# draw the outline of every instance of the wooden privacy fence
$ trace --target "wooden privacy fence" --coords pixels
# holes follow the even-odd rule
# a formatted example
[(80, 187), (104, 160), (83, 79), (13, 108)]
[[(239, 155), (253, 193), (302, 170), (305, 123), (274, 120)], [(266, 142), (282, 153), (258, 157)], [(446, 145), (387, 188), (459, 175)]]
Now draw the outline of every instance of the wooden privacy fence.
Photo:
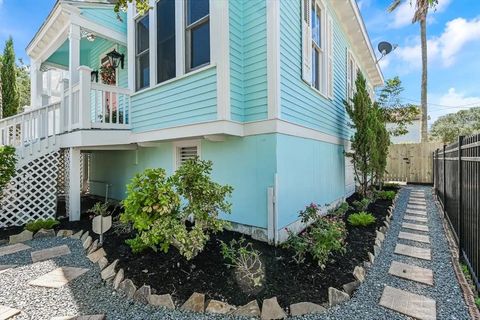
[(437, 142), (421, 142), (423, 143), (401, 144), (394, 144), (389, 147), (389, 152), (387, 160), (386, 174), (384, 179), (387, 181), (400, 181), (412, 183), (433, 183), (432, 168), (432, 152), (443, 145)]
[(480, 291), (479, 277), (480, 267), (480, 178), (480, 134), (468, 137), (459, 137), (458, 142), (453, 143), (436, 150), (433, 154), (434, 186), (435, 193), (444, 211), (445, 215), (458, 243), (459, 253), (467, 263), (476, 285)]

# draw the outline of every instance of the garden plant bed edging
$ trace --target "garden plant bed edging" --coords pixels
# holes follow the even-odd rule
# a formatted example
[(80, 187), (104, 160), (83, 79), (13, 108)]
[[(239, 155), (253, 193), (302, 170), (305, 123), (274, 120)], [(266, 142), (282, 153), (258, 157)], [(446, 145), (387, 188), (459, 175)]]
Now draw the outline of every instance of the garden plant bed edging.
[[(344, 288), (350, 294), (360, 284), (353, 274), (354, 269), (362, 268), (364, 273), (374, 259), (373, 252), (378, 254), (384, 237), (379, 235), (379, 231), (385, 233), (391, 217), (394, 201), (379, 200), (368, 208), (377, 217), (377, 222), (373, 226), (356, 230), (348, 225), (347, 250), (346, 255), (336, 254), (322, 272), (314, 261), (308, 261), (300, 266), (290, 261), (290, 254), (287, 250), (269, 245), (246, 237), (265, 258), (267, 279), (264, 289), (255, 295), (244, 294), (235, 282), (231, 269), (226, 268), (218, 246), (218, 241), (210, 241), (204, 252), (189, 262), (180, 257), (172, 248), (167, 254), (154, 252), (149, 250), (139, 255), (133, 255), (129, 247), (123, 242), (132, 235), (117, 236), (111, 233), (106, 235), (103, 248), (110, 262), (119, 259), (118, 265), (125, 278), (129, 278), (136, 289), (147, 283), (151, 288), (151, 292), (160, 295), (170, 294), (178, 307), (188, 300), (194, 292), (202, 293), (209, 299), (231, 303), (235, 305), (247, 305), (255, 300), (262, 301), (275, 296), (281, 306), (287, 307), (293, 304), (307, 301), (314, 304), (326, 306), (329, 299), (329, 288)], [(238, 239), (241, 235), (226, 230), (216, 238), (227, 242), (231, 239)], [(286, 286), (275, 292), (277, 282)], [(345, 220), (353, 212), (348, 211)], [(354, 196), (350, 201), (358, 199)], [(174, 274), (181, 274), (180, 278)]]
[[(101, 276), (105, 283), (112, 286), (116, 290), (123, 292), (127, 297), (132, 298), (138, 302), (155, 306), (163, 306), (171, 309), (175, 308), (174, 300), (183, 302), (183, 304), (176, 303), (181, 309), (200, 312), (229, 313), (233, 315), (262, 316), (263, 319), (273, 319), (286, 317), (287, 313), (280, 305), (289, 306), (290, 312), (294, 315), (299, 315), (310, 312), (324, 312), (325, 301), (321, 301), (322, 305), (308, 297), (302, 300), (281, 301), (289, 296), (280, 298), (276, 295), (269, 296), (267, 292), (260, 298), (256, 296), (244, 303), (234, 303), (242, 307), (237, 308), (227, 303), (232, 301), (224, 298), (218, 299), (219, 293), (208, 290), (194, 290), (192, 295), (180, 300), (175, 290), (161, 292), (150, 286), (151, 282), (146, 281), (142, 283), (135, 280), (123, 279), (129, 275), (121, 266), (122, 260), (110, 254), (108, 246), (99, 249), (87, 231), (74, 234), (72, 238), (80, 239), (88, 257), (93, 262), (98, 263), (101, 270)], [(359, 257), (355, 266), (350, 265), (351, 269), (343, 275), (348, 281), (343, 278), (337, 281), (338, 284), (327, 287), (329, 305), (332, 306), (347, 300), (352, 293), (364, 279), (366, 270), (374, 260), (374, 256), (368, 249), (378, 254), (391, 217), (394, 200), (387, 210), (387, 215), (382, 218), (381, 214), (376, 214), (378, 221), (372, 228), (368, 241), (374, 244), (364, 248), (366, 253), (363, 258)], [(326, 269), (334, 272), (339, 259), (348, 257), (334, 255), (332, 263), (328, 264)], [(279, 253), (285, 253), (286, 249), (274, 248), (275, 258), (281, 257), (281, 260), (286, 260)], [(74, 232), (66, 230), (58, 232), (58, 236), (69, 235)], [(257, 299), (263, 301), (262, 308), (258, 307)], [(289, 260), (285, 265), (298, 266)], [(233, 232), (225, 232), (226, 235), (235, 236)], [(339, 290), (334, 288), (343, 288), (348, 294)], [(355, 232), (349, 232), (349, 235), (355, 235)], [(319, 267), (315, 265), (314, 269), (318, 271)], [(142, 274), (148, 273), (141, 269)], [(349, 249), (358, 251), (359, 248)], [(110, 235), (107, 240), (115, 236)], [(358, 248), (360, 242), (356, 242)], [(382, 207), (377, 204), (371, 205)], [(269, 244), (259, 243), (266, 246)], [(364, 261), (369, 258), (370, 262)], [(356, 238), (346, 238), (352, 240)]]

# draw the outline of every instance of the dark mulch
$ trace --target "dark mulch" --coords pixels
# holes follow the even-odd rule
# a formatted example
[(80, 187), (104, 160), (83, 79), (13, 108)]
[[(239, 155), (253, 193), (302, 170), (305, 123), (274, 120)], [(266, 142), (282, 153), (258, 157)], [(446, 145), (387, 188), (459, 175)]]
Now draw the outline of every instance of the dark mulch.
[[(292, 252), (244, 236), (261, 254), (265, 268), (265, 283), (263, 289), (255, 295), (243, 292), (236, 280), (234, 271), (226, 266), (220, 251), (219, 240), (227, 242), (233, 239), (239, 239), (243, 235), (233, 232), (225, 231), (212, 237), (204, 251), (188, 262), (173, 248), (167, 253), (150, 250), (134, 255), (124, 241), (134, 236), (131, 234), (114, 235), (111, 231), (106, 234), (104, 247), (110, 260), (120, 259), (119, 266), (125, 270), (125, 277), (132, 279), (137, 286), (148, 284), (159, 294), (170, 293), (178, 303), (182, 303), (194, 292), (204, 293), (211, 299), (223, 300), (235, 305), (243, 305), (256, 298), (260, 302), (265, 298), (276, 296), (283, 307), (293, 303), (305, 301), (320, 303), (328, 301), (328, 287), (341, 288), (342, 285), (355, 280), (352, 274), (355, 267), (368, 260), (368, 251), (372, 252), (376, 235), (374, 230), (383, 225), (390, 201), (379, 200), (369, 206), (369, 210), (377, 219), (375, 224), (365, 228), (352, 227), (347, 222), (347, 249), (345, 255), (335, 254), (324, 270), (320, 269), (315, 261), (308, 257), (305, 263), (299, 265), (292, 261)], [(359, 198), (355, 195), (348, 199), (349, 203)], [(344, 220), (353, 212), (348, 211)]]

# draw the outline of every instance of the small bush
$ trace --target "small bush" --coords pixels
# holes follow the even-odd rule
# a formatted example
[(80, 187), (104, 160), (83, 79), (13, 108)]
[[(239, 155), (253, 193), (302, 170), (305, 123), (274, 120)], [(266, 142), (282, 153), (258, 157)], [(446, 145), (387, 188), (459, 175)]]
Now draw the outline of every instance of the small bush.
[(384, 200), (393, 200), (395, 198), (396, 194), (394, 191), (378, 191), (376, 194), (377, 198)]
[[(143, 173), (137, 174), (127, 186), (127, 196), (123, 203), (125, 211), (121, 216), (122, 223), (132, 223), (133, 227), (137, 232), (137, 236), (127, 241), (134, 252), (139, 252), (147, 248), (167, 252), (172, 245), (189, 261), (203, 250), (212, 233), (221, 231), (228, 223), (218, 219), (219, 213), (230, 213), (231, 205), (227, 200), (234, 188), (227, 186), (223, 186), (211, 180), (210, 175), (213, 165), (211, 161), (204, 161), (197, 158), (184, 162), (172, 177), (167, 177), (164, 169), (147, 169)], [(187, 227), (186, 221), (192, 218), (195, 224), (191, 227)]]
[(365, 211), (367, 210), (370, 203), (370, 199), (366, 198), (361, 199), (363, 200), (357, 201), (359, 200), (352, 202), (352, 204), (355, 210), (360, 211)]
[(251, 243), (245, 243), (245, 239), (243, 237), (238, 241), (234, 239), (228, 244), (220, 240), (221, 250), (222, 257), (227, 261), (227, 267), (233, 267), (240, 276), (241, 279), (246, 279), (248, 283), (248, 286), (261, 287), (265, 276), (259, 252), (253, 248)]
[(95, 216), (101, 216), (105, 217), (110, 215), (112, 214), (108, 211), (109, 207), (109, 204), (105, 202), (96, 202), (93, 207), (88, 210), (87, 213), (90, 213), (94, 215)]
[(52, 218), (44, 220), (45, 219), (40, 219), (30, 222), (26, 224), (25, 229), (34, 233), (38, 232), (41, 229), (52, 229), (60, 223), (56, 220)]
[(343, 217), (345, 214), (350, 208), (349, 204), (347, 202), (343, 202), (339, 207), (334, 210), (333, 210), (332, 214), (335, 216), (339, 217)]
[(365, 212), (359, 212), (357, 213), (352, 214), (348, 217), (348, 221), (351, 225), (356, 226), (360, 226), (364, 227), (372, 224), (375, 223), (376, 219), (371, 213)]
[(301, 218), (301, 222), (303, 223), (307, 223), (315, 220), (318, 218), (319, 206), (313, 202), (303, 210), (299, 212), (299, 217)]
[(297, 263), (303, 263), (305, 259), (308, 252), (323, 270), (331, 254), (335, 252), (345, 253), (345, 247), (346, 229), (344, 223), (336, 218), (321, 217), (317, 219), (307, 231), (299, 235), (289, 232), (289, 237), (283, 245), (283, 247), (294, 251), (293, 260)]
[(15, 148), (8, 146), (0, 146), (0, 198), (4, 188), (8, 184), (15, 173), (15, 168), (17, 160), (15, 152)]
[(475, 299), (475, 303), (478, 309), (480, 309), (480, 297), (476, 297)]

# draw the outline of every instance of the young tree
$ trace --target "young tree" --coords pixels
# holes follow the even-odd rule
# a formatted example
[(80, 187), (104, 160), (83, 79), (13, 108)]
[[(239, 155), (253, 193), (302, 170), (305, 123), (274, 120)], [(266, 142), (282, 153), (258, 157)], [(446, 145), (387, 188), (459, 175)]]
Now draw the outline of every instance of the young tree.
[(385, 81), (385, 86), (380, 90), (377, 103), (382, 110), (385, 122), (394, 124), (389, 131), (391, 135), (396, 136), (404, 135), (408, 133), (407, 126), (412, 124), (412, 121), (420, 115), (420, 111), (418, 106), (410, 104), (402, 104), (401, 101), (400, 95), (404, 90), (400, 79), (398, 76)]
[[(115, 4), (114, 10), (117, 14), (121, 11), (122, 11), (126, 12), (129, 3), (133, 3), (133, 0), (117, 0)], [(136, 0), (135, 3), (136, 8), (138, 12), (143, 13), (144, 13), (150, 9), (149, 0)]]
[(0, 76), (2, 80), (2, 113), (3, 117), (8, 117), (17, 114), (19, 106), (19, 98), (17, 85), (16, 78), (16, 73), (15, 56), (13, 44), (13, 39), (10, 37), (6, 42), (3, 56), (2, 60), (2, 64), (0, 72)]
[[(427, 122), (428, 112), (427, 105), (427, 50), (426, 21), (429, 8), (434, 8), (438, 4), (438, 0), (415, 0), (415, 12), (411, 23), (420, 23), (421, 52), (422, 60), (422, 70), (421, 93), (422, 122), (422, 142), (428, 141)], [(394, 0), (388, 9), (389, 13), (393, 11), (405, 0)], [(410, 0), (411, 5), (414, 0)]]
[(16, 67), (16, 78), (17, 86), (19, 97), (19, 108), (18, 112), (23, 112), (22, 108), (25, 106), (30, 106), (30, 95), (31, 87), (29, 70), (29, 66), (25, 65), (22, 59), (19, 59), (19, 63)]
[(373, 173), (372, 175), (375, 180), (374, 182), (382, 189), (382, 183), (384, 175), (386, 171), (387, 159), (388, 155), (388, 151), (390, 144), (390, 134), (386, 127), (386, 120), (384, 111), (380, 107), (377, 103), (374, 103), (373, 109), (374, 109), (372, 113), (375, 119), (375, 148), (374, 157), (372, 158), (373, 166)]
[(376, 121), (374, 113), (374, 108), (371, 100), (366, 88), (366, 81), (362, 73), (359, 71), (357, 76), (356, 85), (356, 92), (350, 101), (344, 101), (345, 108), (352, 122), (351, 127), (356, 131), (351, 139), (351, 144), (352, 152), (346, 155), (352, 158), (356, 180), (360, 186), (360, 193), (364, 196), (366, 196), (374, 170), (372, 157), (376, 157), (375, 151), (376, 149)]

